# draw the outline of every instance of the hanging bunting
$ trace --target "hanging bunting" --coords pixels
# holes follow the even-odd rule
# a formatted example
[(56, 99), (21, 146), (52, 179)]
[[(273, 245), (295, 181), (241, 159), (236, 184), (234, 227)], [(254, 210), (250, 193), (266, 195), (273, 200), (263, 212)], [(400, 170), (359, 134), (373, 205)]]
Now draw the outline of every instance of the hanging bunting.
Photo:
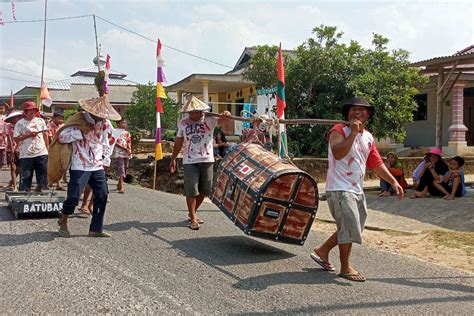
[(4, 12), (0, 11), (0, 25), (4, 25), (3, 18), (3, 13)]
[(11, 2), (12, 12), (12, 16), (13, 20), (17, 21), (15, 20), (17, 20), (16, 17), (16, 6), (15, 1), (13, 1)]

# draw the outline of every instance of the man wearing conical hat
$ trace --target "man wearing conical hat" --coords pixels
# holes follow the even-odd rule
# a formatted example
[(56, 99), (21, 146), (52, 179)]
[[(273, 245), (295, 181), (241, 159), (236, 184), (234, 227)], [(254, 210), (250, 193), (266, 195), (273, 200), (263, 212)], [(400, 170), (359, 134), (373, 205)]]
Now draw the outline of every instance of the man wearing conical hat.
[(172, 156), (170, 164), (170, 170), (173, 174), (176, 170), (176, 159), (184, 144), (184, 157), (183, 155), (185, 193), (188, 209), (188, 218), (190, 222), (190, 228), (194, 230), (198, 230), (203, 222), (197, 216), (197, 211), (206, 196), (210, 195), (212, 186), (214, 157), (213, 148), (213, 139), (214, 129), (217, 125), (219, 121), (225, 119), (225, 116), (230, 116), (230, 112), (226, 111), (222, 113), (220, 118), (207, 116), (203, 112), (209, 110), (209, 106), (207, 104), (193, 96), (187, 102), (180, 110), (181, 113), (188, 113), (188, 117), (181, 120), (178, 125), (178, 132), (175, 142)]
[[(68, 218), (74, 211), (79, 202), (80, 196), (87, 184), (91, 187), (94, 196), (92, 217), (88, 236), (93, 237), (111, 237), (103, 231), (103, 223), (107, 200), (108, 192), (106, 178), (103, 166), (103, 148), (109, 142), (102, 132), (105, 119), (118, 120), (122, 118), (110, 104), (106, 94), (98, 98), (87, 100), (80, 100), (79, 104), (82, 111), (77, 113), (68, 120), (64, 126), (59, 129), (53, 140), (50, 156), (54, 155), (50, 161), (60, 158), (55, 169), (59, 169), (63, 171), (48, 174), (49, 182), (53, 183), (61, 178), (65, 166), (69, 165), (67, 158), (70, 157), (70, 179), (67, 190), (67, 197), (63, 204), (62, 214), (59, 223), (59, 235), (63, 237), (69, 237)], [(68, 147), (72, 149), (70, 153), (64, 148)]]

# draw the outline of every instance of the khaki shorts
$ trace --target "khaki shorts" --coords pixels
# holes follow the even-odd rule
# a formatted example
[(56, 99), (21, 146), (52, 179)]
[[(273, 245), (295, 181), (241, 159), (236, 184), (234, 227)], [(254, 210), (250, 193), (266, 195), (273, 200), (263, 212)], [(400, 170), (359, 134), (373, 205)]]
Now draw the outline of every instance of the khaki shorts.
[(206, 163), (184, 164), (184, 195), (188, 197), (194, 197), (200, 194), (207, 196), (211, 195), (213, 176), (213, 167), (214, 163)]
[(365, 196), (364, 194), (357, 194), (345, 191), (331, 191), (326, 192), (327, 200), (330, 211), (337, 225), (338, 240), (338, 244), (356, 243), (361, 244), (362, 242), (362, 233), (367, 216), (367, 206)]

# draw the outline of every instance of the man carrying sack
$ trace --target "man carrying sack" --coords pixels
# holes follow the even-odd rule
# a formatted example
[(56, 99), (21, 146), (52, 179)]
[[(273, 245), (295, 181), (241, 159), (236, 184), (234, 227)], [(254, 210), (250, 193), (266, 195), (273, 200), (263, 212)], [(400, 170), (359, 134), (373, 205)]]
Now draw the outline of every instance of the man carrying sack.
[(67, 190), (67, 197), (63, 204), (62, 215), (58, 222), (59, 226), (59, 235), (66, 238), (71, 236), (68, 226), (68, 218), (74, 211), (79, 202), (80, 196), (87, 184), (91, 187), (94, 196), (92, 217), (88, 236), (93, 237), (111, 237), (103, 231), (103, 221), (107, 202), (108, 192), (106, 178), (103, 166), (103, 147), (107, 145), (108, 139), (103, 136), (102, 130), (105, 119), (120, 120), (121, 116), (110, 104), (106, 94), (98, 98), (78, 101), (82, 111), (73, 115), (64, 126), (60, 128), (54, 137), (50, 150), (50, 164), (56, 168), (49, 168), (48, 179), (50, 184), (54, 183), (59, 180), (70, 165), (70, 179)]

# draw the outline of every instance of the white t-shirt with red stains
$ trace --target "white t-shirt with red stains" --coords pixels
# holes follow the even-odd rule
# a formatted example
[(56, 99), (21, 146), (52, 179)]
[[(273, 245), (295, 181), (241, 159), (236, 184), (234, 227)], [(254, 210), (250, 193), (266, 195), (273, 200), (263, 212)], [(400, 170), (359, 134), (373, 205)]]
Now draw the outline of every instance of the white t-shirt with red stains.
[(84, 135), (79, 128), (73, 126), (64, 128), (59, 135), (58, 139), (60, 143), (72, 143), (72, 150), (73, 148), (70, 170), (95, 171), (103, 169), (103, 162), (104, 146), (108, 146), (108, 139), (104, 137), (103, 128), (103, 122), (97, 122), (92, 130)]
[(24, 118), (20, 120), (15, 124), (14, 131), (14, 137), (18, 137), (18, 136), (32, 132), (40, 132), (34, 137), (26, 138), (20, 142), (19, 147), (19, 158), (32, 158), (45, 155), (48, 155), (48, 150), (45, 143), (42, 132), (47, 132), (47, 127), (45, 122), (42, 118), (35, 117), (29, 121)]
[(193, 121), (188, 118), (182, 119), (179, 123), (177, 136), (185, 138), (183, 143), (184, 149), (183, 164), (190, 164), (210, 162), (214, 162), (213, 141), (214, 129), (217, 125), (218, 119), (213, 117), (204, 117), (198, 121)]
[[(376, 147), (374, 138), (370, 132), (364, 129), (363, 133), (358, 133), (349, 152), (344, 158), (337, 160), (333, 156), (330, 144), (328, 147), (328, 168), (326, 186), (326, 191), (346, 191), (358, 194), (363, 193), (363, 183), (366, 169), (372, 169), (381, 165), (383, 161)], [(346, 138), (350, 135), (351, 131), (350, 127), (343, 124), (337, 124), (329, 131), (328, 135), (333, 132), (337, 132)]]

